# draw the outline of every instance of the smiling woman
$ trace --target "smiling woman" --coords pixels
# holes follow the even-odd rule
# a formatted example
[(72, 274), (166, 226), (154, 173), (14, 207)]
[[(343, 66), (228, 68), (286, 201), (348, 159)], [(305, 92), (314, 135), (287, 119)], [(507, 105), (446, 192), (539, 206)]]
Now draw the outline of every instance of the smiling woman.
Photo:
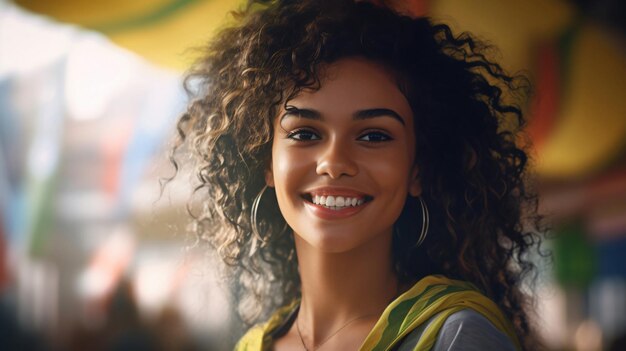
[(535, 268), (526, 255), (538, 240), (536, 202), (526, 187), (527, 154), (515, 141), (524, 122), (514, 98), (523, 96), (526, 79), (509, 76), (484, 56), (485, 47), (466, 33), (455, 37), (445, 25), (433, 25), (428, 19), (403, 16), (384, 6), (346, 0), (290, 1), (252, 3), (238, 15), (239, 25), (224, 30), (206, 51), (206, 56), (189, 73), (198, 94), (178, 123), (180, 141), (174, 152), (186, 145), (196, 157), (199, 183), (196, 193), (204, 198), (204, 206), (195, 216), (197, 235), (211, 242), (239, 282), (236, 299), (243, 322), (253, 325), (235, 348), (242, 350), (488, 350), (535, 349), (527, 307), (532, 298), (522, 293), (521, 283)]

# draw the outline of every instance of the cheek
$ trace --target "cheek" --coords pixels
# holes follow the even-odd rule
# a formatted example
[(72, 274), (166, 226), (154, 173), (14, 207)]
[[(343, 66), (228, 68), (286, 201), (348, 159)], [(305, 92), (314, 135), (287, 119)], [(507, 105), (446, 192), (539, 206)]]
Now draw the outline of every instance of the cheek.
[(284, 147), (274, 145), (272, 153), (272, 164), (274, 183), (279, 202), (279, 204), (283, 203), (281, 206), (287, 202), (291, 196), (298, 196), (302, 189), (307, 173), (310, 169), (311, 157), (303, 154), (302, 152), (295, 152)]
[(408, 183), (410, 168), (408, 154), (401, 152), (393, 152), (376, 158), (375, 160), (370, 158), (367, 162), (368, 167), (373, 174), (374, 172), (382, 185), (383, 183), (386, 188), (402, 188)]
[(377, 189), (382, 200), (383, 197), (387, 203), (387, 207), (388, 213), (398, 216), (405, 204), (409, 189), (410, 168), (407, 155), (401, 152), (398, 152), (393, 154), (389, 154), (384, 158), (377, 159), (376, 162), (368, 162), (369, 166), (371, 177), (376, 179), (379, 189)]

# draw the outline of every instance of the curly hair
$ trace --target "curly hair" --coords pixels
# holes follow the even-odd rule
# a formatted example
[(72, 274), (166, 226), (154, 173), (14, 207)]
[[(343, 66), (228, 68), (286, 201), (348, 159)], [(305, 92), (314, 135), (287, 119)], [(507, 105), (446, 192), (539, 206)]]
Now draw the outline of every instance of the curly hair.
[(408, 200), (397, 222), (393, 242), (395, 268), (401, 280), (410, 282), (428, 274), (439, 274), (471, 282), (497, 303), (513, 323), (520, 338), (528, 349), (534, 340), (529, 315), (532, 297), (524, 292), (523, 282), (536, 276), (536, 267), (529, 257), (532, 247), (540, 244), (540, 218), (537, 212), (537, 199), (529, 186), (527, 142), (522, 145), (520, 136), (525, 123), (521, 106), (528, 94), (528, 81), (523, 75), (511, 76), (487, 57), (492, 47), (465, 33), (455, 36), (445, 24), (433, 24), (428, 18), (411, 18), (369, 3), (350, 0), (285, 1), (255, 1), (234, 14), (238, 24), (221, 31), (205, 49), (203, 56), (187, 74), (186, 86), (193, 98), (177, 125), (179, 140), (173, 151), (172, 160), (177, 168), (178, 151), (184, 148), (193, 155), (198, 182), (194, 193), (203, 199), (203, 208), (192, 210), (195, 234), (213, 246), (238, 280), (239, 315), (247, 323), (253, 323), (300, 294), (300, 282), (292, 235), (285, 234), (286, 223), (279, 211), (275, 196), (265, 195), (258, 213), (258, 226), (265, 236), (263, 241), (253, 234), (251, 216), (252, 201), (265, 185), (264, 174), (270, 160), (274, 118), (282, 106), (304, 89), (319, 89), (322, 66), (344, 57), (357, 56), (378, 62), (396, 72), (399, 86), (415, 113), (416, 158), (425, 201), (429, 204), (431, 234), (421, 246), (416, 247), (419, 212), (413, 200)]

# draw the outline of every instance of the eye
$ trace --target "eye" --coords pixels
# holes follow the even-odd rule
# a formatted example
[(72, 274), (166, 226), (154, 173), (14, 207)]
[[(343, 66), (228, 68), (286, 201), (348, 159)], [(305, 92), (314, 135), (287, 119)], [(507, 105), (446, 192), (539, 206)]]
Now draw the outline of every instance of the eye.
[(287, 138), (299, 141), (308, 141), (319, 140), (320, 138), (316, 133), (310, 130), (304, 129), (299, 129), (288, 133)]
[(376, 131), (372, 132), (370, 132), (361, 136), (358, 140), (366, 141), (371, 142), (381, 142), (393, 140), (390, 136), (382, 132)]

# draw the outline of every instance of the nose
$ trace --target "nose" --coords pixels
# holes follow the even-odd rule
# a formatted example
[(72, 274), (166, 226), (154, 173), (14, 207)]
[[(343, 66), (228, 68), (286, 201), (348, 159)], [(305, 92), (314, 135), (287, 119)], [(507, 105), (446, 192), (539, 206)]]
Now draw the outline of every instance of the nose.
[(350, 176), (355, 176), (358, 172), (358, 166), (354, 159), (354, 155), (350, 151), (350, 147), (341, 143), (336, 140), (327, 143), (327, 147), (323, 149), (318, 160), (316, 171), (318, 175), (327, 175), (332, 179), (337, 179), (343, 175)]

